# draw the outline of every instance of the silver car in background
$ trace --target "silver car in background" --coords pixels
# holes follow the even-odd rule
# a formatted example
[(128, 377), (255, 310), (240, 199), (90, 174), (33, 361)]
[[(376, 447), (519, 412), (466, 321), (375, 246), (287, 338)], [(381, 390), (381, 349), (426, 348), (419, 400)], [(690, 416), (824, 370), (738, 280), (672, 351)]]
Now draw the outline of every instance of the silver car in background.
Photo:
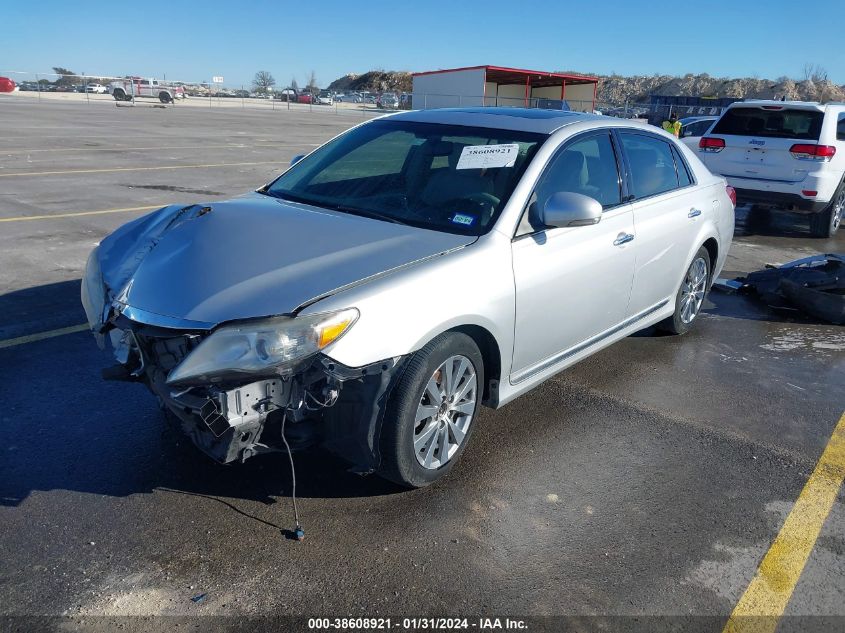
[(734, 231), (734, 202), (723, 178), (713, 176), (687, 147), (656, 128), (617, 119), (570, 112), (508, 108), (471, 108), (398, 113), (358, 125), (317, 149), (258, 191), (224, 202), (166, 207), (125, 225), (104, 240), (89, 257), (81, 296), (94, 335), (112, 348), (118, 364), (103, 373), (109, 378), (145, 382), (171, 419), (207, 454), (225, 464), (280, 449), (283, 436), (294, 449), (319, 443), (346, 459), (360, 472), (375, 472), (406, 486), (424, 486), (448, 472), (469, 443), (480, 405), (501, 407), (577, 361), (652, 324), (681, 335), (693, 325), (711, 283), (724, 264)]

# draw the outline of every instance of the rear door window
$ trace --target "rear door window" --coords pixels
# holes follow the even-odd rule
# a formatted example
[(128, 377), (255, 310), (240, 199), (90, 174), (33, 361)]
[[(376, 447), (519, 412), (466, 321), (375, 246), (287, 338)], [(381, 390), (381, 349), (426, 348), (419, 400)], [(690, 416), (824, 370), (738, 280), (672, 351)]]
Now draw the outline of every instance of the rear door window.
[(667, 192), (679, 188), (679, 182), (672, 148), (668, 142), (653, 136), (642, 134), (621, 132), (620, 137), (630, 168), (630, 175), (633, 195), (639, 199)]
[(813, 110), (783, 108), (779, 109), (765, 109), (758, 107), (738, 107), (727, 110), (712, 130), (711, 135), (722, 135), (749, 136), (769, 138), (783, 138), (805, 140), (818, 140), (824, 116), (822, 112)]
[(837, 140), (841, 141), (845, 141), (845, 113), (841, 113), (838, 118), (837, 131)]

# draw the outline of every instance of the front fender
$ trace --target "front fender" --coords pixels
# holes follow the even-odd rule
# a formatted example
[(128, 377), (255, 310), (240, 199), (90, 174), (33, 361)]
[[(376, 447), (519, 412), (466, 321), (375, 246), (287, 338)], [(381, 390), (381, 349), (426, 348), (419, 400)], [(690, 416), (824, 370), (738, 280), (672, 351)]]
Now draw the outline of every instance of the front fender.
[(475, 243), (460, 250), (430, 260), (413, 267), (334, 295), (309, 306), (303, 314), (353, 307), (359, 309), (360, 317), (350, 331), (323, 353), (349, 367), (360, 367), (388, 358), (403, 356), (415, 352), (436, 336), (448, 330), (469, 325), (484, 328), (493, 336), (500, 350), (502, 372), (509, 371), (513, 345), (514, 309), (514, 287), (509, 240), (494, 231)]

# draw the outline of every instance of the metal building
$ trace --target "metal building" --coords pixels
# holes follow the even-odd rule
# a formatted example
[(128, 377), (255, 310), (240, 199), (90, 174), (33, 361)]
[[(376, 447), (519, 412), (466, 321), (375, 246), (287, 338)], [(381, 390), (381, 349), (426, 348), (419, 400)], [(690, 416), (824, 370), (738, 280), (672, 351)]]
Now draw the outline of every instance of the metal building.
[(501, 67), (487, 65), (413, 73), (413, 109), (472, 106), (498, 106), (558, 108), (586, 111), (594, 111), (598, 81), (597, 77)]

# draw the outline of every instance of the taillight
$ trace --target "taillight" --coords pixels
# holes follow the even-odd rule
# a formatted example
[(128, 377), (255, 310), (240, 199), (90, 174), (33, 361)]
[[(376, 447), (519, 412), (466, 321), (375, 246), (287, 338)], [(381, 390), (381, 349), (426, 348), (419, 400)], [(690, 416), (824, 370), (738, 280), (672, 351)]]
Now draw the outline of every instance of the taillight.
[(727, 185), (726, 188), (726, 192), (731, 201), (734, 208), (737, 206), (737, 200), (736, 191), (733, 186)]
[(700, 151), (716, 153), (722, 151), (725, 147), (725, 139), (709, 137), (702, 137), (699, 142), (699, 147)]
[(793, 157), (800, 160), (805, 160), (826, 161), (831, 159), (836, 153), (836, 147), (824, 145), (806, 144), (794, 144), (789, 150)]

